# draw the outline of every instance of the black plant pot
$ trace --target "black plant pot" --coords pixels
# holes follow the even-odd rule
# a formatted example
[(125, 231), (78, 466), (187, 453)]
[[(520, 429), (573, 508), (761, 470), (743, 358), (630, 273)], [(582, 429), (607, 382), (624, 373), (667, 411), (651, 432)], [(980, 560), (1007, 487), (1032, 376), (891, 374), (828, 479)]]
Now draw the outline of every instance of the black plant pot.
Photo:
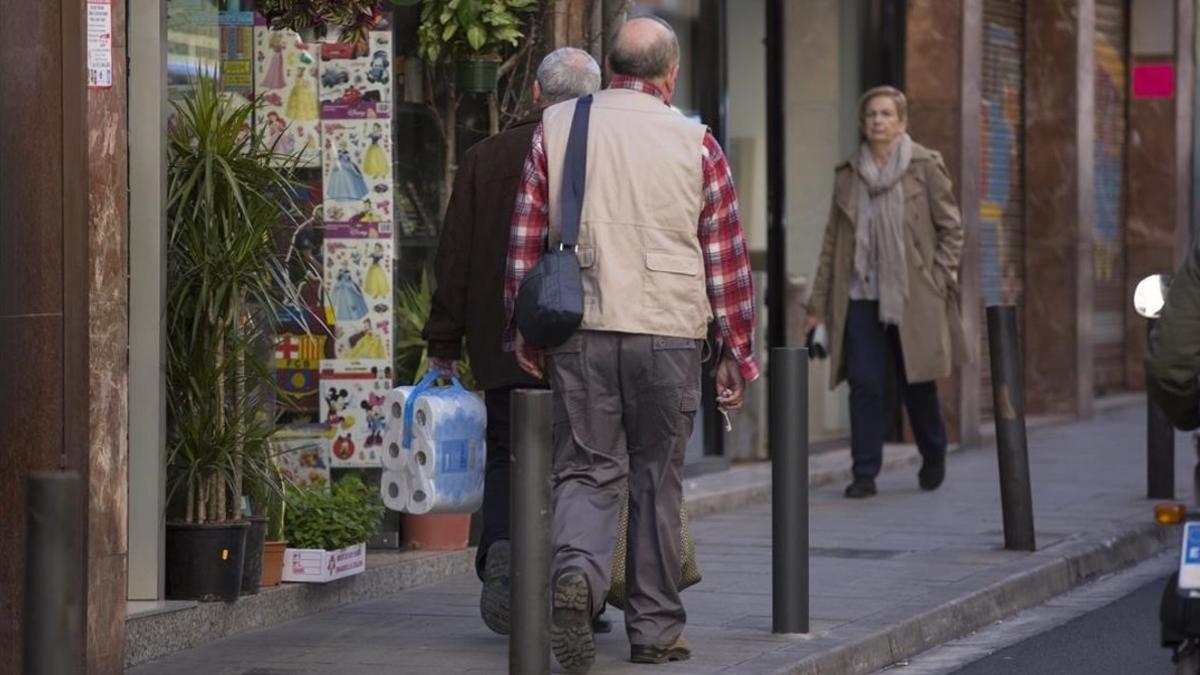
[(245, 549), (241, 587), (241, 594), (256, 594), (259, 590), (262, 574), (262, 559), (267, 527), (267, 518), (263, 516), (254, 516), (249, 519), (250, 523), (246, 536)]
[(220, 600), (231, 602), (237, 599), (241, 591), (246, 534), (250, 524), (245, 521), (228, 523), (199, 525), (168, 523), (166, 530), (166, 595), (168, 599), (187, 599), (207, 602)]
[(498, 58), (481, 58), (479, 59), (466, 59), (457, 63), (458, 78), (460, 86), (469, 93), (487, 93), (494, 90), (497, 83), (499, 62)]

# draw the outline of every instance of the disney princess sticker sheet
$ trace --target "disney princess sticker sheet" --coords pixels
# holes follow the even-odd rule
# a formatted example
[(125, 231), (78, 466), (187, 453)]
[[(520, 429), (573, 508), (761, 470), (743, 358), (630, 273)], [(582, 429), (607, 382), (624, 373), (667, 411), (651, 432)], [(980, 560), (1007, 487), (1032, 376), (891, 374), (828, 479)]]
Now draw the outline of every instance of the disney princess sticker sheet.
[(392, 144), (388, 120), (339, 120), (322, 122), (324, 194), (323, 217), (327, 238), (376, 238), (391, 239), (393, 231)]
[(322, 362), (320, 378), (321, 388), (321, 422), (331, 429), (330, 450), (330, 465), (337, 468), (360, 468), (379, 467), (387, 428), (386, 395), (391, 386), (392, 371), (388, 361), (369, 362), (348, 360), (328, 360)]
[(390, 240), (367, 239), (351, 240), (327, 240), (324, 245), (326, 317), (334, 336), (334, 352), (337, 359), (370, 360), (383, 360), (390, 364), (393, 355), (392, 276), (393, 245)]
[(320, 112), (318, 102), (319, 45), (305, 44), (293, 30), (275, 31), (264, 25), (256, 25), (254, 31), (254, 48), (255, 90), (263, 99), (258, 122), (264, 130), (267, 142), (273, 145), (278, 154), (289, 156), (299, 153), (299, 167), (320, 167)]
[(389, 118), (391, 114), (393, 63), (391, 32), (385, 31), (370, 31), (366, 42), (355, 43), (327, 42), (322, 44), (320, 54), (320, 103), (322, 119), (366, 119)]

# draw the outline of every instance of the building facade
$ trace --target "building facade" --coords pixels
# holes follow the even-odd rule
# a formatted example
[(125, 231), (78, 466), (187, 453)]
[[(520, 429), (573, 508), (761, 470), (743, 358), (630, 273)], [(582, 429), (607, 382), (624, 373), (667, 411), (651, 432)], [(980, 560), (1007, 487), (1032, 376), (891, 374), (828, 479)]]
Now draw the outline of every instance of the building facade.
[[(791, 0), (783, 3), (783, 166), (768, 166), (767, 10), (770, 0), (558, 0), (540, 23), (547, 48), (571, 43), (603, 57), (616, 27), (629, 15), (656, 14), (672, 23), (680, 37), (684, 61), (675, 106), (711, 127), (731, 159), (761, 301), (767, 299), (768, 221), (779, 215), (786, 221), (788, 289), (779, 289), (795, 324), (828, 215), (834, 166), (858, 147), (857, 100), (864, 88), (884, 83), (903, 87), (910, 100), (910, 133), (945, 156), (962, 209), (967, 236), (961, 284), (968, 335), (980, 350), (977, 361), (940, 383), (952, 436), (971, 444), (992, 415), (984, 307), (1012, 303), (1019, 311), (1029, 414), (1092, 415), (1098, 397), (1141, 388), (1145, 325), (1129, 308), (1132, 287), (1142, 276), (1173, 269), (1190, 243), (1194, 222), (1195, 104), (1196, 4), (1190, 0)], [(0, 480), (0, 651), (20, 655), (24, 611), (25, 481), (35, 471), (75, 471), (87, 489), (79, 515), (86, 554), (79, 563), (88, 628), (78, 636), (87, 672), (118, 672), (122, 666), (126, 601), (162, 599), (165, 428), (164, 355), (166, 128), (171, 102), (196, 63), (249, 62), (241, 83), (259, 76), (236, 40), (257, 39), (252, 27), (221, 16), (242, 10), (214, 0), (47, 0), (5, 4), (0, 29), (0, 89), (9, 92), (0, 107), (0, 399), (9, 405), (3, 454), (12, 468)], [(413, 51), (411, 18), (401, 12), (387, 30), (392, 41), (391, 196), (428, 173), (442, 175), (448, 155), (434, 142), (437, 121), (415, 84), (423, 77)], [(766, 384), (760, 380), (730, 433), (723, 431), (710, 400), (689, 450), (689, 471), (724, 470), (733, 460), (766, 458)], [(418, 186), (406, 199), (392, 198), (393, 284), (420, 278), (439, 227)], [(845, 387), (827, 392), (825, 362), (811, 367), (810, 414), (814, 441), (835, 445), (849, 433)], [(487, 106), (468, 101), (462, 108), (458, 153), (487, 131)], [(781, 214), (771, 214), (766, 179), (783, 170), (788, 194)], [(110, 21), (109, 42), (88, 33), (88, 15)], [(10, 659), (0, 670), (19, 673), (21, 661)]]

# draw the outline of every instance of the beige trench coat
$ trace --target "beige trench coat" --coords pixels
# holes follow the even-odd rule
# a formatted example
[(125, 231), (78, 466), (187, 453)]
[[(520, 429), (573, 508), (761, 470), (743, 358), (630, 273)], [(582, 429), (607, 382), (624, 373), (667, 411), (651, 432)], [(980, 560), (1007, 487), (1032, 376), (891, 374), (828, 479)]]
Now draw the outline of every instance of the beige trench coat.
[[(902, 179), (905, 198), (906, 252), (909, 282), (908, 296), (899, 332), (907, 378), (910, 383), (928, 382), (948, 376), (954, 367), (970, 361), (973, 357), (964, 335), (959, 297), (958, 274), (963, 242), (963, 229), (950, 178), (940, 154), (914, 143), (911, 164)], [(831, 362), (830, 387), (834, 387), (846, 377), (843, 344), (849, 300), (848, 292), (855, 247), (855, 214), (854, 183), (857, 179), (850, 161), (836, 167), (834, 194), (808, 310), (810, 316), (822, 317), (828, 329)]]

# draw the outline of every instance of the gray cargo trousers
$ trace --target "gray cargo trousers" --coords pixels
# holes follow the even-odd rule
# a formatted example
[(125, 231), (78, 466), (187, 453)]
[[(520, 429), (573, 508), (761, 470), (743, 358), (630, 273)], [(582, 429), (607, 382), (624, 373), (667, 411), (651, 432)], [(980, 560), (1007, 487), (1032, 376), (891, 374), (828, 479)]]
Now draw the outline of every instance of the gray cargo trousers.
[(622, 490), (628, 476), (630, 503), (626, 568), (626, 628), (631, 645), (671, 644), (681, 633), (687, 617), (679, 598), (681, 536), (682, 464), (700, 399), (701, 341), (694, 339), (588, 331), (579, 331), (562, 345), (546, 352), (546, 368), (553, 395), (553, 571), (578, 566), (590, 583), (594, 613), (602, 609), (609, 585)]

